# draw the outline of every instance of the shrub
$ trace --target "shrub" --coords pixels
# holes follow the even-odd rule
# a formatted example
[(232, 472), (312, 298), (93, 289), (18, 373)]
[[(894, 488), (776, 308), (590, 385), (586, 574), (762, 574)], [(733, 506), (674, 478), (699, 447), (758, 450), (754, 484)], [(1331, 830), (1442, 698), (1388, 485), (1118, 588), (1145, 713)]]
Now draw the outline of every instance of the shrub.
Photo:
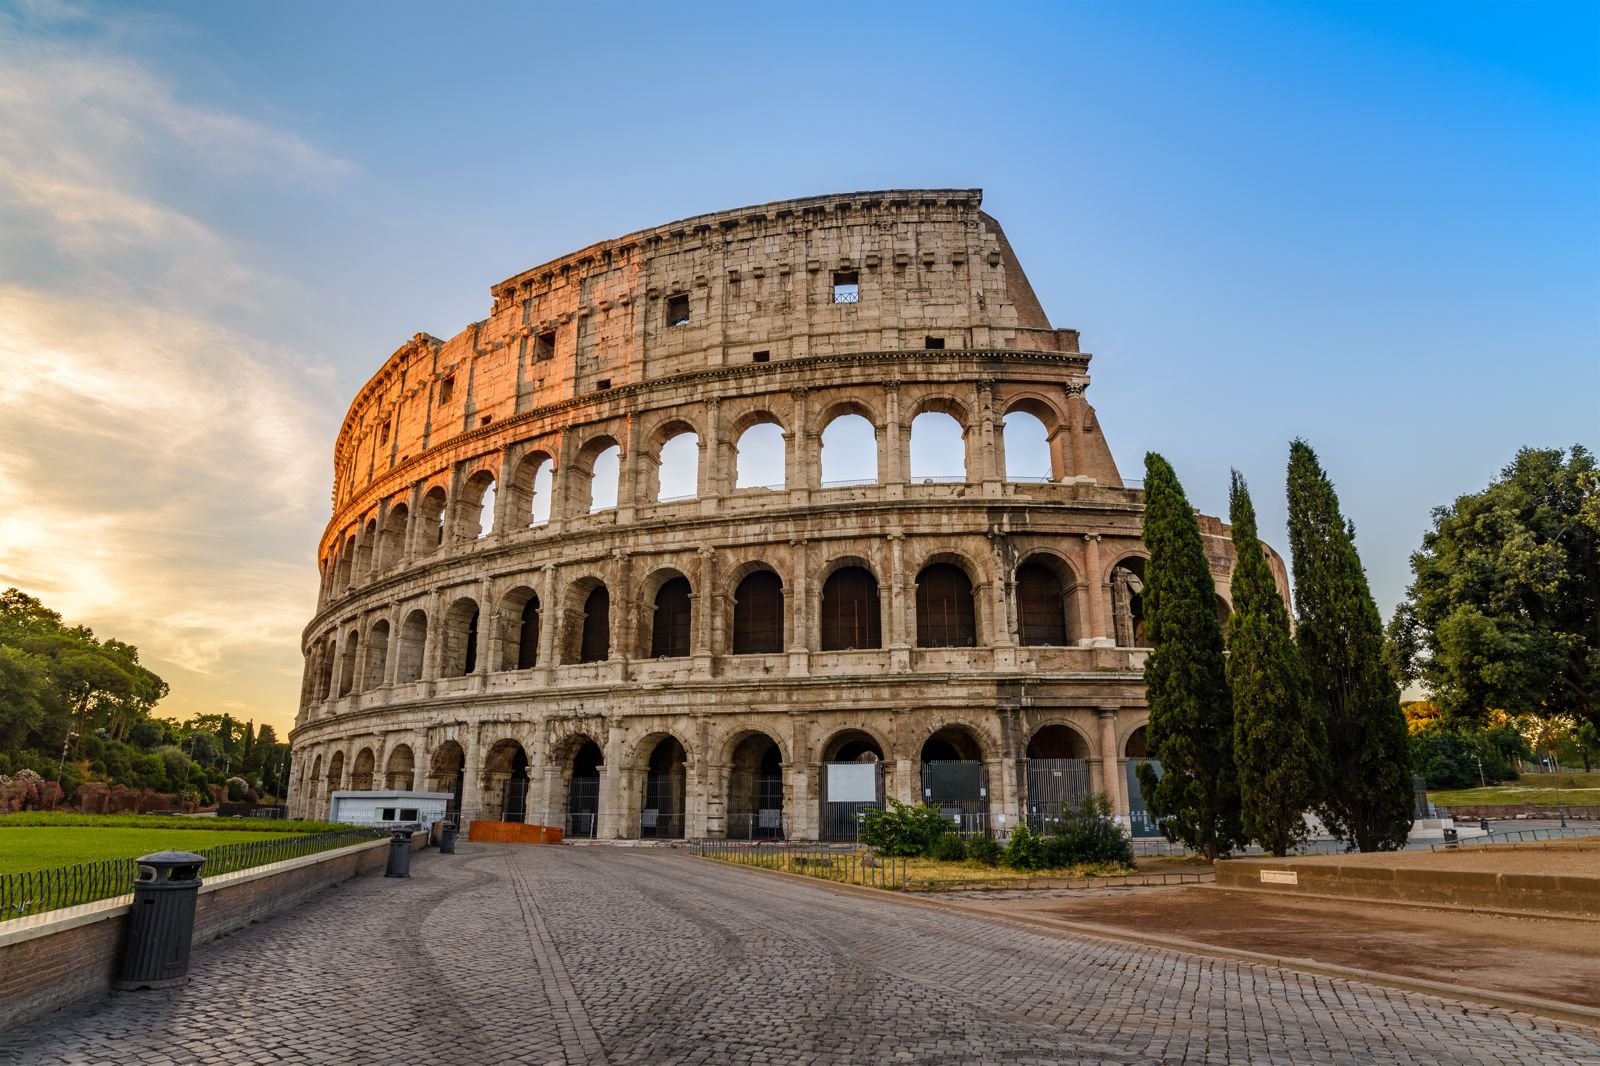
[(969, 839), (965, 842), (965, 851), (967, 859), (981, 864), (985, 866), (996, 866), (1001, 862), (1003, 850), (997, 841), (987, 836), (977, 836)]
[(962, 862), (967, 856), (967, 847), (962, 838), (952, 833), (946, 833), (935, 841), (930, 857), (945, 862)]
[(948, 834), (950, 825), (937, 808), (924, 804), (906, 804), (890, 798), (885, 809), (869, 809), (861, 814), (860, 841), (884, 856), (922, 857), (929, 855), (940, 838)]
[(1110, 863), (1133, 865), (1132, 843), (1110, 817), (1110, 806), (1104, 794), (1096, 794), (1085, 798), (1076, 805), (1064, 802), (1059, 817), (1051, 827), (1043, 843), (1046, 862), (1051, 868)]
[(1013, 869), (1027, 871), (1041, 869), (1046, 865), (1043, 843), (1043, 839), (1024, 822), (1019, 824), (1013, 832), (1005, 849), (1003, 857), (1004, 864)]

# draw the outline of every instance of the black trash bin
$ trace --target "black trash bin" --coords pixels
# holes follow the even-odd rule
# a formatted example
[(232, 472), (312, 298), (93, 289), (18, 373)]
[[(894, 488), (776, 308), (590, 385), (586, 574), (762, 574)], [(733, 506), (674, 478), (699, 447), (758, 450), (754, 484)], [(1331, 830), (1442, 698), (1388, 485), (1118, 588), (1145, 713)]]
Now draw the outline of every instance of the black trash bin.
[(458, 829), (457, 825), (450, 821), (441, 822), (440, 842), (438, 851), (442, 854), (454, 854)]
[(385, 877), (410, 877), (411, 841), (413, 830), (400, 828), (393, 830)]
[(189, 852), (168, 851), (140, 857), (133, 887), (134, 899), (128, 918), (124, 953), (113, 987), (122, 990), (166, 988), (183, 984), (187, 981), (198, 889), (202, 883), (198, 873), (206, 859)]

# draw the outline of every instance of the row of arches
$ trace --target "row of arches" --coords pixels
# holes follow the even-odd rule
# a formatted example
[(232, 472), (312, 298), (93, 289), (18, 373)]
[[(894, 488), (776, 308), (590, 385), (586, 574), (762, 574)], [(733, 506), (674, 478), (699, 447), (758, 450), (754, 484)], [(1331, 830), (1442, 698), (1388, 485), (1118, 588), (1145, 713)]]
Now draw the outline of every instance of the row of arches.
[[(854, 839), (859, 813), (898, 793), (932, 802), (971, 833), (1004, 828), (1007, 818), (991, 819), (1009, 802), (1015, 807), (1012, 824), (1034, 811), (1086, 796), (1091, 787), (1090, 759), (1106, 759), (1076, 727), (1058, 722), (1041, 725), (1026, 737), (1016, 791), (990, 797), (990, 772), (1001, 772), (993, 744), (981, 731), (954, 724), (936, 729), (910, 751), (897, 751), (880, 733), (862, 727), (841, 728), (822, 741), (802, 769), (779, 734), (759, 728), (736, 730), (713, 753), (694, 753), (671, 729), (650, 733), (631, 746), (608, 753), (596, 736), (581, 732), (566, 736), (539, 760), (518, 740), (504, 737), (489, 744), (475, 768), (460, 742), (448, 739), (433, 750), (420, 780), (411, 746), (400, 743), (388, 751), (382, 780), (384, 789), (420, 788), (451, 795), (451, 808), (462, 817), (559, 825), (569, 837), (679, 838), (706, 835), (745, 839), (816, 835), (824, 839)], [(358, 749), (346, 778), (345, 752), (317, 753), (300, 771), (295, 793), (303, 810), (316, 814), (335, 790), (374, 788), (376, 757), (371, 746)], [(1108, 762), (1114, 769), (1146, 757), (1143, 726), (1133, 730)], [(1121, 798), (1114, 782), (1102, 775), (1096, 790)], [(802, 817), (796, 803), (808, 804)]]
[[(559, 482), (555, 456), (537, 447), (521, 454), (503, 472), (480, 465), (463, 472), (455, 486), (425, 483), (407, 496), (392, 498), (351, 527), (322, 560), (322, 596), (326, 600), (410, 559), (501, 532), (543, 526), (556, 514), (574, 517), (614, 509), (624, 497), (623, 445), (612, 435), (599, 433), (576, 446)], [(888, 444), (875, 412), (852, 400), (830, 408), (817, 435), (819, 446), (815, 488), (879, 484)], [(906, 460), (901, 476), (913, 483), (966, 482), (972, 473), (967, 408), (950, 400), (930, 400), (910, 419)], [(674, 418), (655, 429), (633, 476), (641, 488), (630, 496), (656, 503), (680, 502), (721, 491), (702, 477), (702, 436), (689, 422)], [(1066, 476), (1058, 448), (1051, 444), (1061, 427), (1061, 414), (1040, 400), (1017, 400), (1002, 418), (1004, 478), (1017, 482), (1048, 482)], [(791, 475), (788, 453), (791, 432), (776, 414), (760, 409), (735, 420), (731, 442), (732, 489), (785, 490)], [(501, 472), (507, 478), (504, 499), (499, 491)]]
[[(604, 580), (588, 574), (570, 583), (553, 611), (530, 586), (518, 585), (501, 595), (487, 617), (473, 596), (456, 597), (431, 627), (428, 609), (418, 606), (405, 611), (394, 633), (389, 617), (328, 633), (313, 646), (309, 667), (314, 701), (335, 698), (388, 684), (477, 673), (531, 669), (547, 662), (561, 665), (603, 662), (615, 655), (669, 660), (707, 651), (708, 628), (696, 624), (706, 605), (688, 575), (669, 567), (650, 573), (638, 588), (630, 612), (633, 632), (614, 618), (613, 593)], [(786, 652), (794, 639), (821, 652), (872, 650), (887, 646), (884, 619), (892, 609), (892, 596), (867, 560), (847, 555), (828, 564), (815, 599), (815, 624), (810, 633), (791, 634), (786, 581), (772, 566), (759, 561), (743, 564), (724, 587), (726, 626), (716, 647), (735, 656)], [(938, 554), (915, 573), (910, 643), (922, 648), (968, 648), (980, 645), (981, 585), (976, 571), (964, 556)], [(1057, 555), (1037, 552), (1021, 560), (1007, 585), (1014, 608), (1014, 640), (1025, 647), (1067, 647), (1084, 636), (1077, 602), (1080, 583), (1070, 564)], [(1142, 606), (1136, 595), (1126, 606), (1129, 640), (1142, 635)], [(1126, 565), (1139, 569), (1143, 561), (1133, 556)]]

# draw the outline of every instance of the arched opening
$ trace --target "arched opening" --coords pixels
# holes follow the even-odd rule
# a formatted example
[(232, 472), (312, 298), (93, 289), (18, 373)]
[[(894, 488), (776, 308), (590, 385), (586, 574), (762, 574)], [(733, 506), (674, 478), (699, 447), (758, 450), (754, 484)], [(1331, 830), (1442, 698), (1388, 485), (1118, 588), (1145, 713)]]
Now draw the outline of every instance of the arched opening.
[(477, 669), (479, 610), (477, 603), (472, 599), (464, 597), (453, 602), (445, 616), (443, 639), (443, 660), (441, 664), (441, 676), (446, 677), (466, 676)]
[(1073, 643), (1072, 588), (1059, 561), (1045, 556), (1034, 556), (1017, 568), (1015, 583), (1019, 642), (1025, 646), (1069, 646)]
[(658, 482), (656, 498), (658, 502), (670, 502), (694, 499), (698, 494), (699, 438), (694, 431), (683, 430), (673, 435), (660, 447), (658, 455)]
[(359, 645), (359, 634), (352, 629), (346, 636), (340, 655), (340, 676), (338, 695), (342, 697), (351, 694), (356, 688), (356, 675)]
[(394, 791), (411, 791), (414, 785), (415, 766), (414, 753), (409, 745), (399, 744), (391, 752), (387, 760), (384, 778), (384, 789)]
[(483, 780), (485, 810), (482, 816), (508, 822), (525, 822), (529, 784), (528, 770), (529, 760), (522, 746), (514, 740), (504, 739), (493, 744), (485, 758)]
[(909, 450), (910, 458), (910, 477), (913, 483), (965, 482), (968, 478), (965, 435), (964, 427), (954, 416), (943, 411), (929, 410), (917, 415), (912, 419)]
[(1116, 645), (1124, 647), (1149, 647), (1143, 598), (1145, 567), (1145, 560), (1138, 556), (1130, 556), (1119, 561), (1112, 570), (1111, 581), (1112, 615)]
[(367, 676), (364, 683), (364, 688), (370, 689), (382, 686), (385, 682), (389, 648), (390, 626), (388, 620), (380, 620), (373, 625), (369, 635), (367, 660)]
[(1052, 481), (1052, 466), (1047, 428), (1040, 418), (1026, 410), (1011, 410), (1004, 415), (1002, 436), (1004, 449), (1006, 481), (1048, 483)]
[(878, 480), (878, 460), (876, 431), (871, 421), (858, 413), (847, 413), (837, 417), (828, 423), (821, 433), (820, 480), (823, 488), (874, 483)]
[(1230, 633), (1232, 609), (1228, 602), (1218, 593), (1215, 597), (1216, 616), (1225, 644)]
[(311, 765), (310, 776), (300, 783), (306, 803), (305, 817), (316, 818), (320, 816), (319, 802), (325, 782), (323, 775), (323, 755), (318, 753)]
[(334, 685), (337, 667), (337, 650), (336, 635), (330, 634), (322, 644), (319, 656), (318, 699), (324, 701), (337, 694)]
[(746, 735), (734, 748), (730, 760), (727, 800), (727, 818), (726, 837), (733, 839), (777, 839), (784, 836), (782, 751), (772, 738), (760, 732)]
[(450, 793), (453, 798), (451, 810), (459, 814), (462, 810), (464, 787), (464, 752), (459, 743), (453, 740), (446, 740), (436, 749), (431, 757), (428, 781), (430, 791)]
[(501, 640), (501, 658), (499, 669), (503, 671), (527, 669), (537, 666), (537, 652), (540, 632), (540, 605), (537, 593), (525, 586), (519, 586), (509, 591), (501, 600), (498, 617)]
[(607, 660), (610, 655), (610, 611), (609, 592), (604, 584), (591, 588), (583, 603), (578, 658), (579, 663), (599, 662)]
[(682, 657), (689, 656), (692, 614), (691, 587), (686, 577), (678, 576), (663, 583), (656, 593), (652, 618), (651, 656), (658, 658)]
[(1160, 825), (1147, 809), (1138, 775), (1138, 766), (1145, 764), (1151, 765), (1159, 777), (1161, 770), (1161, 763), (1150, 756), (1146, 726), (1140, 726), (1131, 733), (1124, 745), (1124, 774), (1128, 792), (1130, 832), (1132, 836), (1144, 838), (1162, 836)]
[(368, 521), (358, 544), (356, 562), (352, 579), (358, 583), (363, 583), (369, 579), (374, 570), (374, 556), (378, 535), (378, 524), (374, 517)]
[(377, 552), (377, 568), (381, 570), (391, 567), (399, 563), (403, 555), (409, 514), (409, 508), (403, 503), (398, 503), (390, 508), (384, 519)]
[(418, 554), (424, 554), (435, 550), (444, 543), (447, 497), (444, 488), (436, 486), (425, 493), (419, 505), (417, 538), (415, 549)]
[(963, 727), (945, 727), (932, 734), (924, 743), (921, 750), (921, 784), (923, 801), (939, 808), (942, 814), (951, 821), (954, 830), (963, 834), (987, 833), (987, 771), (982, 762), (982, 751), (977, 739)]
[(496, 479), (492, 473), (480, 470), (469, 477), (462, 486), (458, 502), (457, 528), (456, 535), (458, 540), (469, 541), (488, 536), (494, 529), (496, 489)]
[(686, 786), (686, 753), (680, 741), (668, 734), (658, 740), (651, 749), (646, 765), (645, 785), (642, 796), (640, 814), (640, 837), (682, 839), (685, 833), (684, 817)]
[(781, 426), (772, 421), (763, 421), (747, 427), (736, 440), (736, 489), (753, 488), (784, 489), (786, 484), (786, 466), (785, 433)]
[(783, 618), (783, 588), (781, 580), (776, 573), (765, 569), (753, 571), (741, 580), (734, 593), (732, 654), (778, 653), (783, 650), (784, 631)]
[(371, 791), (373, 787), (373, 780), (375, 764), (375, 757), (372, 749), (363, 747), (357, 754), (354, 761), (351, 778), (351, 788), (355, 791)]
[(868, 809), (882, 809), (885, 794), (884, 753), (876, 739), (861, 730), (846, 730), (831, 737), (822, 747), (823, 761), (820, 769), (819, 792), (820, 803), (819, 838), (826, 841), (854, 841), (858, 838), (861, 814)]
[(600, 788), (600, 774), (603, 763), (603, 751), (593, 739), (586, 738), (574, 753), (570, 763), (567, 787), (567, 813), (565, 821), (565, 836), (579, 838), (594, 838), (597, 834)]
[(516, 465), (508, 486), (507, 523), (509, 528), (536, 526), (548, 522), (551, 510), (554, 464), (550, 456), (542, 451), (534, 451), (520, 459)]
[(353, 571), (356, 552), (356, 542), (353, 535), (348, 537), (340, 553), (334, 591), (335, 595), (344, 594), (353, 584)]
[(1042, 727), (1034, 733), (1027, 747), (1027, 791), (1026, 808), (1030, 826), (1038, 832), (1060, 819), (1063, 806), (1076, 806), (1091, 793), (1091, 782), (1087, 743), (1077, 731), (1066, 725), (1053, 724)]
[(422, 678), (427, 634), (427, 615), (422, 609), (413, 609), (406, 617), (402, 624), (396, 649), (397, 658), (395, 675), (397, 683), (414, 682)]
[(330, 759), (327, 779), (327, 789), (330, 794), (343, 788), (344, 764), (344, 753), (340, 751), (334, 753)]
[(825, 580), (821, 593), (821, 650), (826, 651), (882, 648), (879, 585), (871, 572), (864, 567), (851, 565), (838, 568)]
[(598, 453), (594, 458), (591, 470), (590, 493), (588, 512), (593, 513), (615, 508), (617, 504), (620, 479), (620, 446), (614, 444)]
[(950, 563), (936, 563), (922, 568), (917, 577), (916, 606), (918, 646), (926, 648), (974, 647), (977, 643), (976, 612), (972, 582), (964, 570)]

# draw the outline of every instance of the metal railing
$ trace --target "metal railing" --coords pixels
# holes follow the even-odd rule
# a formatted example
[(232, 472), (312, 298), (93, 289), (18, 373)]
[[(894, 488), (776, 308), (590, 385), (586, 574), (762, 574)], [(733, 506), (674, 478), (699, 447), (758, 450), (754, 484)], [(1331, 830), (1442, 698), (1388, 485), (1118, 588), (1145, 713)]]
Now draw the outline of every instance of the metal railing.
[(922, 484), (926, 485), (939, 484), (965, 484), (968, 479), (966, 475), (939, 475), (937, 476), (925, 476), (913, 477), (911, 480), (913, 484)]
[(1487, 838), (1447, 841), (1431, 845), (1433, 851), (1481, 850), (1487, 848), (1538, 842), (1555, 842), (1582, 839), (1593, 839), (1600, 835), (1600, 827), (1551, 827), (1504, 831), (1494, 830)]
[[(0, 921), (115, 897), (131, 893), (138, 866), (136, 857), (75, 864), (49, 869), (0, 875)], [(270, 840), (240, 842), (194, 851), (206, 859), (200, 874), (208, 878), (383, 838), (388, 834), (381, 829), (355, 828), (347, 830)]]
[(820, 489), (830, 489), (871, 486), (878, 484), (877, 479), (873, 478), (863, 479), (829, 480), (820, 482)]
[(825, 845), (774, 843), (742, 843), (722, 841), (708, 841), (691, 844), (692, 853), (703, 858), (803, 875), (836, 882), (887, 889), (902, 889), (907, 883), (907, 860), (902, 857), (882, 857), (858, 848), (831, 848)]

